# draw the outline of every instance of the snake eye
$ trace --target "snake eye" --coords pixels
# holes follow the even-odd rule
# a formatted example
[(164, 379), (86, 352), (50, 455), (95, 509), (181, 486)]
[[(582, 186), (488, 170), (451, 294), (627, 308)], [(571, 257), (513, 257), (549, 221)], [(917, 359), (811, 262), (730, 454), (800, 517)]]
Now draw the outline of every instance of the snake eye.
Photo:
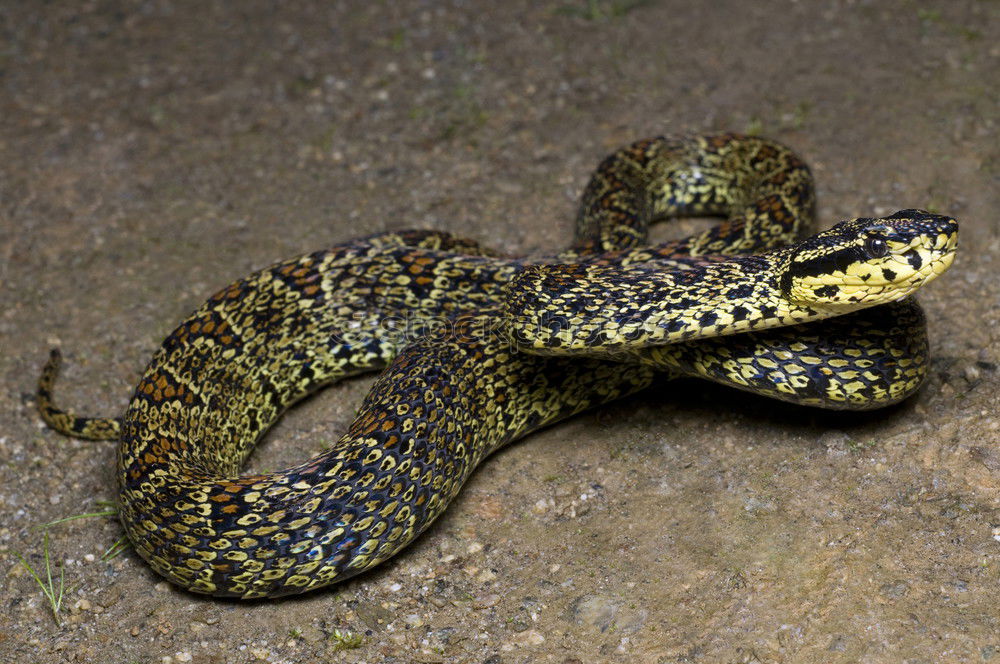
[(865, 240), (864, 249), (867, 255), (871, 258), (881, 258), (886, 256), (889, 250), (886, 242), (883, 238), (876, 236), (870, 236)]

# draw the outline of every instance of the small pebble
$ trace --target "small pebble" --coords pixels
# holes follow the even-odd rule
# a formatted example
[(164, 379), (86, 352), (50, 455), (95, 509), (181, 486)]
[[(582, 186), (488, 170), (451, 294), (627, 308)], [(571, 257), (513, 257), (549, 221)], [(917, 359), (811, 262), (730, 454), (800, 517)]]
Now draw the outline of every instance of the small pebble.
[(474, 554), (479, 552), (483, 550), (483, 545), (479, 542), (473, 542), (468, 546), (467, 551), (468, 554)]
[(593, 626), (602, 632), (606, 631), (614, 620), (620, 608), (620, 603), (607, 597), (596, 595), (583, 595), (573, 602), (568, 611), (566, 617), (574, 623)]
[(550, 498), (546, 499), (541, 499), (537, 501), (532, 507), (532, 511), (537, 514), (540, 515), (544, 514), (551, 509), (554, 505), (554, 501)]
[(478, 597), (473, 601), (472, 606), (475, 609), (484, 609), (493, 607), (499, 602), (500, 598), (498, 594), (491, 594)]

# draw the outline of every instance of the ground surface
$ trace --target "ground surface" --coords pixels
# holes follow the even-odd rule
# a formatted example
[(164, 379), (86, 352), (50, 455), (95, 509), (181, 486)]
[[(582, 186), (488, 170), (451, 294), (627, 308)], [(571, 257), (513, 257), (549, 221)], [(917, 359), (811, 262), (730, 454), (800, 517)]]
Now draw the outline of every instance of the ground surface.
[[(0, 447), (0, 660), (134, 662), (899, 662), (1000, 661), (1000, 546), (992, 529), (1000, 523), (1000, 335), (997, 114), (1000, 60), (998, 4), (990, 1), (654, 2), (172, 2), (148, 0), (0, 4)], [(790, 144), (813, 165), (819, 188), (818, 223), (922, 206), (953, 214), (962, 222), (960, 256), (952, 272), (921, 294), (932, 333), (933, 375), (919, 395), (898, 408), (860, 417), (792, 408), (694, 382), (678, 382), (542, 432), (488, 460), (447, 514), (408, 551), (370, 575), (299, 600), (245, 604), (204, 600), (164, 585), (131, 551), (104, 563), (100, 554), (121, 535), (113, 519), (89, 518), (50, 527), (50, 546), (69, 587), (58, 627), (40, 590), (14, 556), (44, 567), (42, 522), (98, 509), (94, 501), (115, 498), (114, 445), (66, 440), (39, 425), (30, 393), (48, 348), (58, 343), (68, 355), (60, 400), (96, 414), (119, 414), (147, 358), (174, 324), (218, 287), (274, 260), (382, 229), (416, 227), (451, 230), (513, 253), (552, 251), (567, 243), (575, 198), (601, 155), (647, 134), (727, 129), (757, 131)], [(252, 463), (271, 468), (307, 458), (343, 431), (370, 382), (359, 380), (330, 389), (286, 416)], [(337, 652), (337, 629), (364, 637), (359, 648)]]

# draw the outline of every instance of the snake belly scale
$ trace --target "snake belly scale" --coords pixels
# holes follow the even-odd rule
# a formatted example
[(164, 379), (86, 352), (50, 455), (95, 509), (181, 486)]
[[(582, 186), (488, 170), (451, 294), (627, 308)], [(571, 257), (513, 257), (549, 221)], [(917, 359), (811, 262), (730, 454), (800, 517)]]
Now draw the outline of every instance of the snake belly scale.
[[(728, 134), (642, 140), (611, 155), (600, 165), (584, 193), (572, 248), (554, 257), (525, 259), (502, 257), (469, 241), (429, 230), (384, 233), (284, 261), (239, 280), (215, 294), (168, 336), (147, 367), (122, 418), (84, 418), (55, 406), (51, 395), (60, 357), (54, 352), (39, 381), (40, 415), (57, 431), (84, 438), (119, 438), (120, 518), (135, 549), (167, 580), (195, 592), (239, 598), (276, 597), (318, 588), (362, 572), (398, 553), (444, 510), (479, 463), (498, 448), (540, 427), (642, 389), (661, 376), (693, 375), (785, 400), (823, 407), (865, 409), (897, 402), (914, 392), (927, 370), (927, 344), (923, 313), (906, 295), (947, 268), (955, 251), (955, 220), (911, 209), (883, 219), (855, 220), (793, 245), (812, 217), (813, 181), (805, 164), (782, 145), (764, 139)], [(292, 468), (260, 475), (239, 475), (256, 442), (291, 404), (334, 380), (384, 367), (346, 434), (325, 453)], [(645, 244), (649, 222), (681, 215), (720, 215), (726, 220), (704, 233), (652, 247)]]

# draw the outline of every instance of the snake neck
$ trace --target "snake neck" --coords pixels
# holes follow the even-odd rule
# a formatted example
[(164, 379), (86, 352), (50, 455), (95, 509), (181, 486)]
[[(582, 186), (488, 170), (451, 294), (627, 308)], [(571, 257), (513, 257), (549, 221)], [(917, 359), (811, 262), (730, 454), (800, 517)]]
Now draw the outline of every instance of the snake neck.
[(600, 354), (613, 354), (626, 348), (633, 349), (784, 326), (845, 313), (845, 307), (837, 309), (800, 305), (789, 300), (782, 289), (782, 276), (789, 263), (793, 251), (782, 249), (755, 256), (733, 257), (723, 262), (708, 262), (666, 272), (656, 261), (627, 267), (589, 265), (529, 266), (511, 281), (505, 312), (519, 347), (545, 354), (565, 354), (583, 351)]

